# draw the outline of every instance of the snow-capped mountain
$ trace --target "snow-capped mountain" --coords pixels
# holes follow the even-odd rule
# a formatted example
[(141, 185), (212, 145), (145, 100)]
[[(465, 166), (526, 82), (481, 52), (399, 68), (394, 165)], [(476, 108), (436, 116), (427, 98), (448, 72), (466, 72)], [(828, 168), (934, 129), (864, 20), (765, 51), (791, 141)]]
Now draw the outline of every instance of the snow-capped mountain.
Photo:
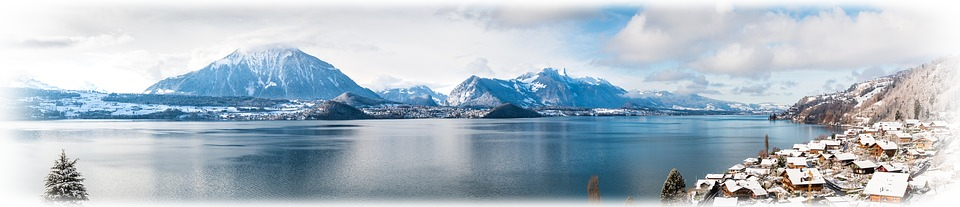
[(8, 85), (8, 87), (13, 88), (27, 88), (31, 89), (50, 90), (62, 90), (59, 88), (34, 79), (30, 78), (18, 78), (16, 79), (11, 81)]
[(395, 88), (385, 89), (377, 92), (379, 96), (387, 100), (407, 104), (429, 106), (437, 106), (444, 105), (447, 98), (447, 96), (434, 91), (428, 87), (423, 85), (414, 86), (405, 88)]
[(590, 77), (575, 78), (567, 76), (565, 72), (561, 74), (558, 70), (551, 68), (545, 68), (539, 72), (525, 74), (513, 79), (505, 80), (472, 76), (456, 87), (447, 99), (448, 104), (452, 106), (481, 107), (496, 107), (506, 102), (525, 107), (548, 106), (567, 106), (574, 107), (607, 108), (619, 107), (625, 103), (625, 99), (621, 95), (627, 91), (604, 80)]
[(345, 92), (351, 92), (361, 96), (379, 98), (376, 93), (360, 86), (334, 66), (295, 48), (272, 47), (274, 48), (239, 49), (225, 57), (210, 64), (202, 69), (178, 76), (165, 79), (149, 87), (144, 93), (155, 94), (175, 94), (217, 96), (247, 96), (263, 98), (306, 99), (331, 99)]

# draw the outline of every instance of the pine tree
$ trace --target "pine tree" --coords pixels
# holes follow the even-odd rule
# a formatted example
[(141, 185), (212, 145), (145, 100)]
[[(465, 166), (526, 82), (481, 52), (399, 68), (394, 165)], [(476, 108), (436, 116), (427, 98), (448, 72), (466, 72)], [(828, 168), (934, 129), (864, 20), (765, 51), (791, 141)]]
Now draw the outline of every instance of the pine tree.
[(45, 193), (42, 197), (44, 201), (56, 203), (71, 204), (78, 204), (82, 201), (88, 200), (88, 195), (85, 187), (83, 183), (84, 179), (80, 173), (76, 170), (75, 165), (78, 159), (71, 161), (67, 158), (63, 150), (60, 156), (55, 162), (48, 175), (45, 180)]
[(627, 196), (627, 200), (623, 202), (623, 207), (637, 207), (637, 203), (633, 201), (633, 197)]
[(665, 181), (660, 195), (661, 203), (665, 205), (687, 205), (691, 202), (687, 198), (685, 190), (685, 182), (681, 175), (677, 169), (673, 168), (668, 175)]
[(919, 101), (915, 99), (914, 108), (914, 119), (920, 119), (920, 113), (922, 109), (921, 105)]

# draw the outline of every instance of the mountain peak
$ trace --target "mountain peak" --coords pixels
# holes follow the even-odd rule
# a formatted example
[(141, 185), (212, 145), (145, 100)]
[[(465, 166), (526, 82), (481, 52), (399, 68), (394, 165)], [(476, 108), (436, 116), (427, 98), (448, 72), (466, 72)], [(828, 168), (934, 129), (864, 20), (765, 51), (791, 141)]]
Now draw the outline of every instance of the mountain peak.
[(248, 96), (262, 98), (314, 99), (331, 99), (345, 92), (352, 92), (361, 96), (379, 98), (373, 91), (360, 86), (332, 65), (294, 47), (280, 46), (270, 46), (250, 47), (237, 49), (229, 55), (208, 65), (202, 69), (178, 76), (162, 80), (147, 89), (144, 93), (165, 93), (214, 96)]

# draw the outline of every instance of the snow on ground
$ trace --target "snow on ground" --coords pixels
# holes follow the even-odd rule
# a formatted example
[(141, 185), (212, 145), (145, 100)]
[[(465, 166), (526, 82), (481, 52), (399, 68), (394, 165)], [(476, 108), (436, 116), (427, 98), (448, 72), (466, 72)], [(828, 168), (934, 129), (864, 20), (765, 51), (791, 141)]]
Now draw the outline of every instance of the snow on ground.
[(934, 193), (933, 191), (927, 192), (926, 196), (933, 196), (934, 199), (919, 206), (938, 207), (954, 207), (960, 204), (960, 182), (959, 182), (948, 185), (945, 189), (940, 189), (940, 193)]

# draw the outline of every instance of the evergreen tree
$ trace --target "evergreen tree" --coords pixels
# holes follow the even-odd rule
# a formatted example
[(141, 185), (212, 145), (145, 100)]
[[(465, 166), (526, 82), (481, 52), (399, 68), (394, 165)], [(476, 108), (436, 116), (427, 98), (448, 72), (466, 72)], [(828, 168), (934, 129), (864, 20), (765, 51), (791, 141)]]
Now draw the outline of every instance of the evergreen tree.
[(677, 169), (673, 168), (669, 173), (665, 181), (660, 195), (661, 203), (665, 205), (686, 205), (690, 204), (685, 191), (685, 182), (681, 175)]
[(85, 187), (83, 183), (84, 179), (80, 173), (76, 170), (75, 165), (78, 159), (71, 161), (67, 158), (63, 150), (58, 160), (57, 158), (54, 164), (45, 180), (45, 192), (42, 196), (43, 200), (48, 202), (68, 204), (78, 204), (82, 201), (88, 200), (88, 195)]
[(919, 115), (922, 113), (920, 113), (922, 109), (920, 102), (917, 100), (915, 100), (914, 109), (914, 119), (920, 119)]
[(593, 175), (588, 182), (587, 190), (588, 192), (588, 199), (589, 203), (597, 205), (602, 204), (602, 201), (600, 196), (598, 176), (597, 175)]
[(627, 201), (624, 201), (623, 203), (623, 207), (637, 207), (637, 203), (635, 202), (633, 202), (633, 197), (627, 196)]

